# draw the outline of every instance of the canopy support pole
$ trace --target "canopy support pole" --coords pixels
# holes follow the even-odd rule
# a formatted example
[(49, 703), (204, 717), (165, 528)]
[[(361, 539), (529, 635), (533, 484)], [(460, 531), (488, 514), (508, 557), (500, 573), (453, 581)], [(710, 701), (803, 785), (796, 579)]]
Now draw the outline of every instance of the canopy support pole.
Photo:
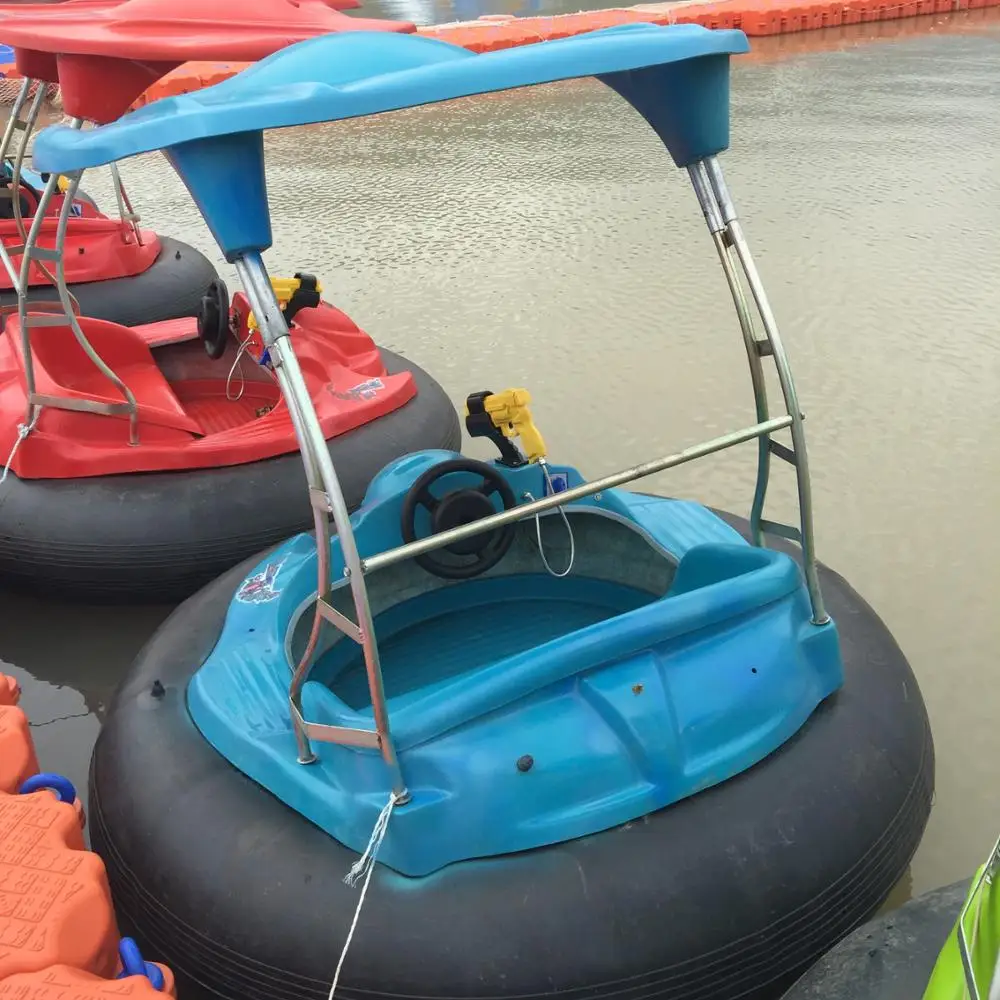
[[(56, 225), (54, 246), (51, 250), (37, 245), (46, 221), (46, 211), (59, 186), (59, 174), (51, 174), (40, 197), (21, 255), (21, 266), (18, 289), (18, 315), (26, 368), (28, 421), (40, 405), (111, 415), (128, 415), (131, 445), (138, 445), (138, 404), (132, 391), (94, 349), (80, 326), (76, 312), (79, 306), (66, 285), (64, 251), (67, 227), (83, 171), (75, 171), (70, 177)], [(106, 403), (95, 400), (70, 400), (55, 396), (39, 396), (34, 385), (30, 331), (33, 326), (69, 326), (82, 350), (102, 375), (112, 383), (124, 398), (122, 403)], [(32, 264), (36, 264), (56, 287), (62, 314), (54, 314), (36, 303), (28, 304)], [(55, 262), (56, 274), (52, 275), (41, 261)], [(83, 123), (81, 119), (73, 119), (69, 127), (80, 130)], [(15, 171), (14, 183), (19, 183), (19, 171)]]
[[(317, 759), (309, 740), (379, 749), (389, 771), (397, 806), (409, 800), (390, 730), (380, 662), (367, 588), (347, 505), (282, 313), (259, 252), (251, 252), (237, 259), (235, 266), (246, 291), (290, 413), (303, 456), (317, 528), (317, 596), (312, 629), (305, 653), (295, 668), (289, 690), (290, 712), (301, 764), (310, 763)], [(374, 731), (322, 725), (304, 721), (301, 709), (301, 689), (306, 679), (323, 621), (329, 622), (362, 647), (375, 723)], [(329, 519), (331, 515), (336, 528), (357, 620), (352, 621), (329, 604), (331, 588)]]
[[(772, 309), (738, 217), (717, 157), (710, 156), (688, 167), (689, 175), (717, 250), (733, 297), (749, 359), (758, 421), (766, 420), (768, 411), (767, 393), (761, 361), (766, 355), (773, 358), (790, 423), (791, 448), (762, 435), (758, 456), (758, 471), (751, 516), (752, 538), (755, 544), (762, 545), (764, 533), (772, 533), (798, 543), (802, 548), (804, 573), (811, 603), (813, 624), (822, 625), (829, 621), (819, 582), (815, 552), (811, 486), (804, 427), (804, 422), (789, 362)], [(763, 514), (772, 454), (791, 464), (795, 468), (800, 522), (798, 528), (764, 519)], [(756, 338), (748, 304), (736, 267), (737, 261), (745, 277), (763, 327), (764, 339)]]

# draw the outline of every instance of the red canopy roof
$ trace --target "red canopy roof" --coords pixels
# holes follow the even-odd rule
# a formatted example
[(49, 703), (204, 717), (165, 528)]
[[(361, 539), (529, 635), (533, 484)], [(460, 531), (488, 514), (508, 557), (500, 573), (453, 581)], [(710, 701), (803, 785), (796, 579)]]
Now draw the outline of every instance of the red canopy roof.
[(60, 84), (64, 109), (71, 116), (103, 123), (119, 118), (149, 85), (186, 61), (254, 62), (284, 47), (315, 36), (345, 31), (416, 31), (413, 23), (352, 17), (343, 14), (340, 9), (359, 6), (358, 0), (163, 0), (68, 0), (62, 3), (0, 6), (0, 39), (15, 49), (16, 69), (25, 76)]

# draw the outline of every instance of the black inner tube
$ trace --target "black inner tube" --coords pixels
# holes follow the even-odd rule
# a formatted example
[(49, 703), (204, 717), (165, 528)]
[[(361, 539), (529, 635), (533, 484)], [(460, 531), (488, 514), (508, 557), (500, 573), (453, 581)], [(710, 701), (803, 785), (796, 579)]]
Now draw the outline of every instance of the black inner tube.
[[(197, 315), (203, 293), (216, 275), (215, 268), (207, 258), (194, 248), (178, 240), (160, 236), (161, 250), (157, 258), (147, 270), (137, 275), (86, 282), (70, 283), (68, 287), (78, 301), (81, 315), (131, 326)], [(58, 302), (58, 291), (53, 285), (36, 285), (29, 288), (28, 301)], [(0, 293), (0, 307), (17, 307), (17, 297), (13, 289), (2, 289)]]
[(956, 923), (972, 881), (965, 879), (926, 893), (881, 917), (861, 926), (820, 959), (787, 993), (784, 1000), (918, 1000), (923, 996), (938, 957)]
[[(933, 791), (934, 753), (926, 712), (910, 667), (880, 619), (837, 573), (821, 567), (825, 598), (840, 630), (847, 682), (784, 747), (745, 773), (655, 814), (596, 835), (502, 858), (456, 863), (424, 879), (406, 878), (378, 866), (341, 980), (340, 997), (370, 1000), (527, 1000), (546, 993), (567, 1000), (773, 1000), (820, 955), (875, 910), (903, 874), (923, 834)], [(233, 768), (203, 740), (186, 711), (186, 684), (215, 645), (231, 596), (255, 558), (217, 581), (180, 607), (148, 644), (118, 693), (93, 755), (89, 822), (94, 845), (106, 862), (124, 933), (134, 933), (149, 954), (174, 968), (184, 1000), (324, 1000), (358, 897), (341, 880), (357, 857)]]
[[(0, 585), (88, 603), (168, 602), (181, 600), (258, 549), (311, 527), (313, 522), (301, 456), (295, 453), (230, 467), (56, 480), (21, 480), (11, 473), (0, 492)], [(443, 389), (420, 366), (383, 348), (381, 357), (389, 372), (411, 371), (417, 385), (417, 396), (393, 412), (331, 440), (328, 445), (337, 465), (348, 506), (359, 505), (373, 476), (389, 462), (412, 451), (437, 448), (454, 449), (461, 445), (461, 429), (455, 409)], [(200, 363), (210, 364), (196, 343)]]

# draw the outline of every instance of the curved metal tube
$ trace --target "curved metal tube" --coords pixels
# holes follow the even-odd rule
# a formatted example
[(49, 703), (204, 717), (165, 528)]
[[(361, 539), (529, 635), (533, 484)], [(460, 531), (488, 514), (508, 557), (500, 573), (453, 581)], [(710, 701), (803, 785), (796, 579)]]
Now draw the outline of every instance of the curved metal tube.
[[(704, 163), (700, 162), (688, 167), (691, 182), (706, 218), (733, 300), (744, 342), (751, 374), (757, 422), (763, 423), (769, 420), (769, 407), (766, 382), (751, 312), (737, 269), (733, 247), (728, 241), (721, 208), (716, 199), (709, 175)], [(770, 434), (758, 438), (758, 468), (750, 516), (751, 536), (754, 546), (763, 547), (764, 539), (761, 524), (770, 473)]]
[(60, 252), (56, 263), (57, 277), (57, 291), (75, 337), (81, 348), (95, 366), (121, 393), (128, 403), (129, 410), (130, 444), (134, 446), (139, 444), (138, 431), (138, 406), (134, 395), (126, 384), (100, 356), (90, 343), (79, 324), (73, 305), (74, 301), (66, 286), (64, 256), (61, 251), (65, 244), (66, 231), (72, 210), (73, 201), (77, 192), (83, 171), (78, 171), (70, 176), (70, 181), (59, 216), (56, 237), (56, 246)]
[(11, 112), (0, 142), (0, 161), (8, 160), (8, 149), (14, 134), (20, 121), (20, 113), (27, 98), (30, 89), (31, 79), (24, 78), (18, 94), (12, 106)]
[[(307, 476), (312, 464), (318, 473), (338, 535), (345, 563), (345, 573), (350, 585), (367, 673), (376, 729), (383, 758), (389, 770), (398, 805), (409, 799), (391, 734), (378, 649), (362, 565), (343, 493), (284, 320), (259, 253), (251, 253), (237, 260), (235, 265), (257, 318), (262, 337), (272, 359), (283, 393), (287, 399), (301, 450), (306, 459)], [(329, 590), (328, 565), (327, 575), (319, 581), (318, 597)], [(301, 685), (307, 672), (308, 663), (301, 663), (296, 670)], [(329, 559), (318, 556), (321, 569)], [(298, 730), (300, 722), (293, 715), (293, 723)]]
[[(138, 408), (136, 400), (130, 389), (104, 361), (88, 341), (79, 324), (73, 306), (77, 304), (66, 285), (62, 251), (65, 244), (66, 231), (74, 199), (83, 171), (73, 174), (57, 222), (55, 243), (56, 251), (56, 275), (53, 279), (65, 317), (80, 347), (99, 371), (115, 385), (127, 402), (130, 424), (130, 444), (138, 444)], [(28, 405), (29, 418), (32, 410), (31, 396), (34, 392), (34, 383), (27, 301), (31, 266), (34, 261), (32, 251), (37, 249), (37, 244), (45, 219), (45, 212), (58, 187), (59, 176), (53, 173), (47, 181), (29, 231), (22, 256), (18, 300), (18, 311), (29, 394)], [(73, 119), (69, 126), (76, 129), (82, 128), (82, 119)]]
[[(20, 116), (30, 90), (31, 80), (25, 77), (12, 107), (0, 144), (0, 163), (5, 169), (10, 160), (11, 178), (10, 182), (12, 202), (13, 204), (18, 185), (14, 182), (19, 180), (20, 165), (10, 159), (9, 150), (13, 137), (19, 126), (25, 134), (18, 148), (22, 150), (27, 143), (27, 137), (33, 125), (29, 118), (22, 121)], [(6, 247), (0, 241), (0, 256), (16, 293), (20, 295), (19, 271), (14, 267), (13, 260)], [(18, 214), (20, 207), (20, 200), (16, 199)]]
[(117, 205), (122, 223), (130, 227), (138, 245), (143, 245), (141, 232), (138, 226), (139, 217), (134, 210), (121, 178), (118, 164), (113, 162), (110, 166)]
[(804, 570), (813, 610), (813, 623), (824, 624), (830, 620), (823, 600), (816, 562), (811, 487), (803, 417), (788, 359), (769, 300), (739, 221), (718, 160), (713, 155), (705, 161), (711, 184), (732, 242), (745, 274), (771, 348), (787, 410), (793, 421), (790, 428), (796, 463), (796, 473)]
[[(21, 184), (21, 174), (24, 158), (27, 151), (29, 137), (35, 126), (45, 94), (45, 87), (40, 85), (37, 90), (26, 120), (23, 138), (19, 145), (13, 164), (11, 185), (13, 197), (12, 202), (13, 216), (21, 241), (26, 243), (27, 233), (20, 209), (20, 198), (15, 196)], [(54, 282), (54, 278), (39, 264), (45, 274)]]
[(51, 175), (41, 195), (21, 256), (21, 266), (17, 286), (19, 324), (25, 368), (27, 395), (26, 419), (30, 421), (34, 408), (32, 400), (35, 390), (32, 352), (29, 328), (27, 320), (28, 308), (27, 298), (30, 285), (31, 248), (35, 246), (42, 227), (45, 211), (58, 186), (58, 175)]

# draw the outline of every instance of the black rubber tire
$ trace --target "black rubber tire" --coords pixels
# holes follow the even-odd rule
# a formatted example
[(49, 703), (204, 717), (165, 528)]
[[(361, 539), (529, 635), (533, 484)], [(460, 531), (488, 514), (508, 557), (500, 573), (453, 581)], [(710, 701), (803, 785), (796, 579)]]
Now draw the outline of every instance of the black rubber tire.
[[(116, 279), (70, 284), (70, 290), (79, 302), (81, 315), (131, 326), (196, 315), (201, 298), (211, 281), (217, 276), (215, 268), (207, 258), (197, 250), (180, 241), (161, 236), (161, 251), (155, 262), (142, 274)], [(58, 301), (58, 295), (54, 286), (37, 286), (29, 290), (29, 301)], [(0, 291), (0, 307), (17, 306), (17, 296), (12, 289)]]
[[(63, 480), (21, 480), (11, 473), (0, 491), (0, 585), (91, 604), (177, 602), (258, 549), (313, 526), (301, 456), (295, 453), (239, 466), (168, 473), (148, 473)], [(384, 349), (382, 355), (389, 372), (411, 370), (418, 385), (417, 396), (398, 410), (329, 442), (349, 507), (358, 506), (371, 479), (387, 462), (418, 449), (461, 447), (461, 430), (455, 408), (440, 386), (422, 368)]]
[[(824, 703), (796, 737), (748, 772), (655, 814), (600, 834), (499, 859), (458, 863), (421, 880), (401, 877), (378, 865), (343, 973), (341, 998), (522, 1000), (543, 995), (567, 1000), (772, 1000), (829, 947), (874, 912), (903, 874), (922, 836), (933, 792), (934, 751), (924, 704), (905, 658), (879, 618), (839, 575), (823, 567), (820, 578), (842, 636), (847, 685)], [(234, 590), (252, 563), (248, 560), (179, 607), (150, 640), (117, 693), (92, 759), (89, 816), (92, 843), (105, 861), (124, 933), (135, 934), (150, 957), (174, 968), (183, 1000), (324, 1000), (358, 897), (341, 880), (357, 857), (229, 765), (197, 732), (186, 709), (186, 684), (215, 645)]]
[(938, 956), (958, 918), (971, 882), (966, 879), (924, 894), (882, 917), (865, 924), (838, 944), (804, 975), (785, 996), (784, 1000), (921, 1000)]

